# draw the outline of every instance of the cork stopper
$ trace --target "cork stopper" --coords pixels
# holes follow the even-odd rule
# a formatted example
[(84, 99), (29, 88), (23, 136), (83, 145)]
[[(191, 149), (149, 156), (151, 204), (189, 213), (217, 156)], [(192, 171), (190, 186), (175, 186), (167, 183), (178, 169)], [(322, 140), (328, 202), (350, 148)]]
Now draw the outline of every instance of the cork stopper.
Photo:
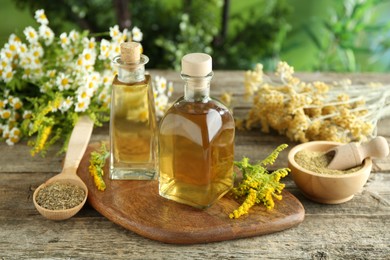
[(120, 45), (121, 53), (120, 58), (121, 56), (121, 61), (124, 63), (137, 63), (140, 61), (141, 53), (141, 44), (136, 42), (125, 42)]
[(212, 59), (210, 55), (202, 53), (193, 53), (185, 55), (182, 59), (182, 74), (195, 77), (204, 77), (211, 73), (212, 71)]

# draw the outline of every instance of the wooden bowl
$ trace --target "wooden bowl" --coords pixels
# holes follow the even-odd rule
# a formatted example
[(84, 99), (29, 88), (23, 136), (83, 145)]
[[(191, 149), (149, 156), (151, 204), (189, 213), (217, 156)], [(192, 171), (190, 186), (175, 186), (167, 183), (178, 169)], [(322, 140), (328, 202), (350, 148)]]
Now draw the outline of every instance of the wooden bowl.
[(291, 170), (291, 174), (294, 181), (297, 186), (306, 197), (316, 202), (327, 204), (339, 204), (351, 200), (356, 193), (360, 191), (367, 181), (372, 168), (372, 161), (370, 158), (366, 158), (363, 162), (362, 168), (352, 173), (336, 174), (317, 173), (306, 169), (299, 165), (295, 160), (296, 153), (302, 150), (306, 150), (316, 152), (325, 152), (334, 147), (342, 144), (342, 143), (327, 141), (313, 141), (295, 146), (288, 154), (288, 165)]

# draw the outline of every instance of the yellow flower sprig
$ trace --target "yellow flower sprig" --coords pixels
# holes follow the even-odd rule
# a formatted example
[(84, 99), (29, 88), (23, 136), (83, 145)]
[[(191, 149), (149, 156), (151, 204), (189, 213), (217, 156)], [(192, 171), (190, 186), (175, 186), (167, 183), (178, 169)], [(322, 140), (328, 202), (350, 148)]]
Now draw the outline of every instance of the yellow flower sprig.
[(48, 126), (42, 125), (40, 128), (39, 126), (38, 135), (35, 142), (33, 142), (29, 143), (29, 144), (34, 146), (32, 150), (31, 151), (31, 155), (34, 156), (38, 153), (43, 152), (44, 155), (45, 147), (46, 143), (52, 131), (52, 125), (46, 125)]
[(248, 158), (244, 157), (241, 161), (234, 163), (242, 173), (243, 178), (237, 186), (233, 188), (231, 192), (235, 198), (245, 197), (244, 202), (239, 207), (229, 214), (229, 218), (236, 219), (243, 215), (248, 213), (250, 208), (256, 204), (264, 204), (267, 209), (273, 209), (275, 205), (274, 198), (278, 200), (282, 199), (281, 193), (285, 186), (283, 183), (280, 183), (280, 179), (288, 175), (290, 168), (282, 168), (270, 173), (268, 171), (265, 167), (267, 165), (272, 165), (278, 157), (279, 153), (287, 147), (287, 144), (282, 144), (275, 149), (267, 158), (255, 165), (251, 165)]
[(91, 175), (94, 179), (95, 184), (98, 189), (98, 190), (103, 191), (106, 189), (106, 185), (103, 179), (104, 172), (104, 168), (106, 160), (109, 155), (109, 153), (104, 143), (102, 143), (102, 144), (99, 151), (95, 151), (91, 152), (90, 164), (88, 168)]

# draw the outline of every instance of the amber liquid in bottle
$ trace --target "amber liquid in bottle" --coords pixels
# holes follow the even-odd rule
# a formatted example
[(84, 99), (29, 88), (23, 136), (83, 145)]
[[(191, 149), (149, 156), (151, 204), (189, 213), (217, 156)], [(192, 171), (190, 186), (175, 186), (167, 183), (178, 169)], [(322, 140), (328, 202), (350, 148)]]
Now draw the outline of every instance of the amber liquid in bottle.
[(112, 179), (151, 179), (154, 177), (156, 165), (155, 166), (156, 149), (155, 131), (156, 127), (154, 105), (153, 94), (149, 85), (150, 76), (146, 75), (144, 81), (140, 82), (126, 84), (119, 81), (116, 76), (113, 84), (112, 99), (113, 113), (111, 119), (111, 146), (112, 156), (111, 160)]
[[(152, 88), (149, 75), (145, 75), (144, 65), (148, 62), (148, 57), (139, 53), (140, 44), (128, 43), (121, 46), (121, 56), (115, 57), (113, 62), (118, 68), (118, 74), (115, 78), (112, 85), (110, 124), (110, 178), (116, 180), (149, 180), (155, 177), (157, 162), (157, 128), (154, 99)], [(123, 59), (128, 58), (125, 54), (134, 54), (131, 58), (135, 57), (137, 61), (127, 62)]]
[(199, 101), (189, 100), (184, 97), (176, 102), (167, 112), (160, 124), (159, 139), (159, 187), (160, 195), (169, 199), (199, 208), (206, 208), (210, 206), (230, 190), (233, 185), (234, 136), (235, 132), (234, 120), (230, 112), (224, 105), (217, 101), (207, 97)]

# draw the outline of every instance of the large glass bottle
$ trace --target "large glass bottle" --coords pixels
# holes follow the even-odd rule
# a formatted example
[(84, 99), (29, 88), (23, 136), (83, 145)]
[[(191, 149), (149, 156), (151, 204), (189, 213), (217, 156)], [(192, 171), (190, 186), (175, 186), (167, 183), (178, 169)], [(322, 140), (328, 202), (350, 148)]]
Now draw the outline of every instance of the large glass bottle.
[(178, 99), (167, 112), (160, 123), (159, 134), (159, 192), (161, 196), (182, 203), (199, 208), (206, 208), (210, 206), (230, 190), (233, 185), (233, 170), (235, 123), (230, 111), (221, 103), (209, 97), (211, 79), (213, 75), (212, 68), (212, 60), (209, 55), (201, 53), (192, 53), (183, 57), (181, 78), (185, 81), (184, 96)]
[(153, 179), (156, 173), (157, 141), (157, 127), (153, 91), (150, 82), (150, 76), (145, 74), (145, 65), (149, 60), (147, 56), (141, 54), (141, 44), (134, 42), (121, 43), (121, 55), (114, 58), (113, 63), (118, 69), (118, 74), (115, 76), (112, 87), (111, 103), (110, 126), (110, 179), (131, 179), (144, 180)]

